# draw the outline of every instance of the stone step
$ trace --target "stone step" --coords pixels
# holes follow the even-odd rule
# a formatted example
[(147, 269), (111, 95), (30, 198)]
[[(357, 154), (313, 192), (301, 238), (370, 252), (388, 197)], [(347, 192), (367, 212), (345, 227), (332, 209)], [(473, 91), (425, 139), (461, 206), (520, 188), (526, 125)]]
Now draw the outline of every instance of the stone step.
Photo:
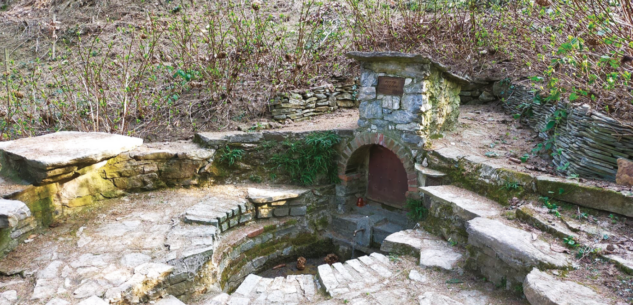
[(504, 208), (496, 202), (470, 191), (451, 185), (442, 185), (438, 186), (420, 187), (420, 191), (425, 195), (425, 204), (429, 209), (429, 219), (423, 223), (423, 228), (432, 233), (441, 235), (448, 240), (450, 239), (459, 243), (465, 243), (468, 237), (465, 233), (465, 228), (466, 222), (478, 217), (494, 218), (500, 216)]
[(425, 167), (420, 164), (415, 164), (415, 170), (423, 175), (427, 177), (434, 178), (442, 178), (446, 176), (446, 174), (440, 171), (432, 169)]
[(321, 282), (325, 289), (326, 293), (333, 297), (342, 297), (370, 287), (376, 288), (381, 286), (380, 282), (392, 277), (397, 271), (392, 269), (393, 267), (388, 258), (382, 254), (378, 253), (372, 253), (372, 254), (359, 257), (360, 258), (347, 260), (344, 264), (340, 263), (336, 263), (332, 265), (325, 264), (318, 267), (318, 275)]
[(381, 247), (381, 251), (403, 255), (411, 255), (415, 257), (420, 257), (420, 265), (428, 267), (437, 267), (448, 270), (452, 270), (461, 259), (462, 255), (457, 248), (451, 246), (445, 241), (440, 238), (422, 230), (415, 230), (411, 229), (402, 231), (392, 234), (386, 238)]
[(549, 274), (534, 268), (526, 277), (523, 286), (523, 290), (526, 297), (530, 304), (549, 305), (578, 304), (576, 305), (606, 305), (612, 303), (607, 299), (602, 297), (590, 288), (571, 281), (566, 281), (560, 280)]
[(505, 224), (498, 220), (479, 217), (467, 222), (468, 243), (470, 247), (469, 251), (471, 255), (470, 259), (474, 266), (493, 283), (503, 282), (515, 284), (522, 283), (526, 275), (535, 267), (542, 270), (551, 269), (568, 269), (572, 267), (569, 255), (553, 251), (549, 243), (538, 238), (537, 235)]
[(208, 197), (186, 210), (183, 216), (183, 221), (187, 223), (194, 223), (215, 226), (223, 232), (233, 227), (253, 220), (254, 206), (244, 199), (229, 199), (213, 197)]
[(372, 242), (376, 244), (382, 244), (387, 237), (392, 234), (400, 231), (404, 229), (401, 225), (389, 222), (387, 222), (377, 226), (372, 227)]
[(250, 273), (242, 283), (232, 295), (219, 295), (208, 302), (209, 305), (214, 304), (268, 304), (275, 303), (294, 304), (305, 303), (313, 301), (317, 293), (317, 289), (314, 276), (310, 275), (288, 275), (287, 277), (265, 278)]

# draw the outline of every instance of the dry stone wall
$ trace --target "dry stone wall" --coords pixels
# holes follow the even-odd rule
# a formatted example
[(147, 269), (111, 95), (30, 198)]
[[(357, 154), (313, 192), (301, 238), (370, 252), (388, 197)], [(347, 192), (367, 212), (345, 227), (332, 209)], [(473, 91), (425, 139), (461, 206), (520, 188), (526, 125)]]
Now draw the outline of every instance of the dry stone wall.
[(352, 108), (359, 107), (356, 100), (357, 92), (357, 85), (353, 83), (352, 84), (333, 86), (332, 85), (316, 87), (308, 90), (278, 94), (271, 102), (273, 119), (280, 121), (290, 120), (297, 121), (307, 120), (311, 117), (335, 111), (339, 108)]
[[(633, 161), (633, 127), (618, 121), (596, 111), (591, 110), (587, 105), (573, 106), (562, 103), (555, 104), (535, 103), (535, 94), (528, 88), (500, 82), (495, 85), (495, 94), (505, 99), (504, 106), (507, 111), (513, 114), (523, 114), (523, 120), (532, 128), (539, 133), (539, 137), (553, 144), (553, 161), (556, 166), (563, 171), (572, 174), (577, 174), (581, 177), (602, 179), (614, 182), (618, 168), (617, 159), (622, 158)], [(553, 118), (556, 111), (564, 112), (567, 116), (555, 128), (545, 131), (547, 125)]]

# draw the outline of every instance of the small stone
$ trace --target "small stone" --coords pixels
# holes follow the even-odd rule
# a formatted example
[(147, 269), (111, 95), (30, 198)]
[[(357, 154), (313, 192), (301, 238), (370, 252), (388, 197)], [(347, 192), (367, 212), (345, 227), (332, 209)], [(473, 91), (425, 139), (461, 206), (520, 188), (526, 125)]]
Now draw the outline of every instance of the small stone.
[(109, 303), (100, 298), (96, 296), (93, 296), (77, 304), (80, 305), (108, 305)]
[(69, 302), (62, 299), (56, 298), (52, 299), (45, 305), (70, 305), (70, 303)]
[(619, 158), (617, 161), (617, 165), (618, 167), (616, 175), (616, 183), (622, 185), (633, 186), (633, 162), (623, 158)]
[(426, 283), (428, 281), (426, 276), (421, 274), (416, 270), (411, 270), (408, 278), (414, 281), (422, 283)]

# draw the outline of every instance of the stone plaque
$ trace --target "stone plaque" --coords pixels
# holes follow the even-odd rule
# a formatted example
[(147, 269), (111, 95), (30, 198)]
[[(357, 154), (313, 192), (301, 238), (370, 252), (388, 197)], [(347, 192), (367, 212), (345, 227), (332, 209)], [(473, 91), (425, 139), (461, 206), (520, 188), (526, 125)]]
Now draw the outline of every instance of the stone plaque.
[(406, 78), (382, 76), (378, 76), (377, 94), (387, 95), (402, 96), (403, 94), (403, 89)]

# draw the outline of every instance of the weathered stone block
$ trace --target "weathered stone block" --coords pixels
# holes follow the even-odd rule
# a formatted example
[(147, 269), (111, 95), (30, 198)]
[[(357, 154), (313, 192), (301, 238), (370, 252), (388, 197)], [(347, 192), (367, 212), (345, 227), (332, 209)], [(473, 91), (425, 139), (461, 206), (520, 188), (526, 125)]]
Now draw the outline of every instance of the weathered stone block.
[(362, 87), (360, 90), (358, 97), (358, 100), (362, 101), (366, 101), (371, 100), (376, 98), (376, 88), (374, 87)]
[(277, 217), (281, 217), (288, 216), (289, 212), (289, 208), (275, 208), (274, 211), (274, 216)]
[(368, 102), (363, 102), (360, 104), (359, 111), (359, 115), (361, 119), (367, 119), (382, 118), (382, 106), (380, 102), (378, 101), (366, 101)]
[(622, 158), (618, 158), (617, 161), (618, 168), (616, 176), (616, 182), (621, 185), (625, 185), (632, 186), (633, 184), (633, 162)]
[(303, 207), (292, 207), (290, 210), (290, 216), (301, 216), (306, 215), (307, 211), (307, 207), (305, 206), (301, 206)]
[(260, 218), (271, 218), (273, 214), (273, 210), (272, 209), (262, 208), (258, 208), (258, 213), (257, 217)]
[(422, 121), (421, 120), (419, 116), (407, 111), (403, 110), (397, 110), (399, 111), (394, 111), (390, 114), (384, 116), (385, 120), (400, 124), (404, 124), (418, 121)]
[(377, 74), (372, 71), (368, 70), (364, 70), (361, 75), (360, 80), (360, 86), (363, 87), (372, 87), (377, 85)]

